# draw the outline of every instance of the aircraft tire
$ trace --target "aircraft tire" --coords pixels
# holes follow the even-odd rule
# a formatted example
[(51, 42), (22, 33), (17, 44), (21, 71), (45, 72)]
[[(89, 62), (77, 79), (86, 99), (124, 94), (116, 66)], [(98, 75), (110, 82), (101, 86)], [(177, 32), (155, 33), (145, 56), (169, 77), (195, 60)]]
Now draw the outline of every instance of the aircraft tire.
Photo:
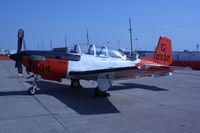
[(28, 92), (30, 95), (34, 95), (36, 92), (36, 91), (35, 87), (30, 87), (28, 91)]
[(99, 90), (98, 86), (96, 89), (95, 87), (94, 97), (110, 97), (110, 94), (105, 91), (103, 91)]
[(72, 80), (71, 83), (71, 87), (74, 88), (79, 88), (80, 86), (80, 81), (78, 80)]

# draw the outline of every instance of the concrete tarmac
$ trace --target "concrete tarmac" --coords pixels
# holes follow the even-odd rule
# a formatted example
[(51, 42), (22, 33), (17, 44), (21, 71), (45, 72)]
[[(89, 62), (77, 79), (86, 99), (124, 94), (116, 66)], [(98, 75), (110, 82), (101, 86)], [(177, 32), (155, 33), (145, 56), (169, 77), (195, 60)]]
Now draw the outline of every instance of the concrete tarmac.
[(52, 82), (42, 80), (37, 83), (40, 89), (36, 95), (32, 96), (27, 93), (28, 88), (31, 86), (31, 82), (24, 77), (20, 78), (16, 75), (17, 71), (14, 67), (14, 61), (0, 61), (0, 133), (58, 133), (113, 133), (200, 133), (200, 71), (186, 70), (180, 70), (175, 72), (172, 76), (157, 78), (148, 77), (139, 79), (116, 81), (113, 85), (109, 92), (111, 96), (107, 98), (96, 98), (92, 97), (96, 84), (93, 82), (85, 81), (81, 81), (84, 88), (80, 89), (71, 89), (69, 86), (70, 82), (64, 79), (62, 83)]

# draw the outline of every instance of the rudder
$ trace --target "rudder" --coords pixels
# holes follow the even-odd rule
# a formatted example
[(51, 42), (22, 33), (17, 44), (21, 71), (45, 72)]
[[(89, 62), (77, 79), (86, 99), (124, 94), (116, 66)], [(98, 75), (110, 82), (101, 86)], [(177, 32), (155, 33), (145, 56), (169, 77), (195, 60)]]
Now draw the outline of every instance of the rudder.
[(172, 62), (172, 42), (169, 38), (161, 36), (158, 43), (155, 54), (154, 55), (154, 61), (159, 64), (166, 65), (170, 65)]

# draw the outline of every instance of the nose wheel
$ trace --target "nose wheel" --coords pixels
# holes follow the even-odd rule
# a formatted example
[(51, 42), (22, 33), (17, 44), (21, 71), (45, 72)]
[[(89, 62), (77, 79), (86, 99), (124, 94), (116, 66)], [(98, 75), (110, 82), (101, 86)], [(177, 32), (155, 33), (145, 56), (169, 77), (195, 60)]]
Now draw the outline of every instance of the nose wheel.
[(28, 89), (28, 93), (31, 95), (34, 95), (38, 89), (37, 84), (36, 86), (36, 82), (38, 79), (38, 75), (32, 75), (27, 78), (28, 79), (33, 77), (32, 83), (33, 81), (33, 86)]
[(28, 91), (28, 92), (30, 95), (34, 95), (36, 92), (36, 87), (30, 87)]

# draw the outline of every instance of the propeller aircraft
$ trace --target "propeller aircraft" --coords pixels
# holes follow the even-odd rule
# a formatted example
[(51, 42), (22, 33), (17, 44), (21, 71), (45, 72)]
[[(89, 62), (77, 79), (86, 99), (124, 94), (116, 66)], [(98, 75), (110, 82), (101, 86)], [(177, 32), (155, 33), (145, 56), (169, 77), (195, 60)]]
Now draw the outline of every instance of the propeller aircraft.
[(15, 66), (18, 70), (18, 74), (22, 76), (22, 63), (25, 67), (27, 72), (30, 76), (27, 78), (33, 78), (33, 86), (29, 88), (28, 92), (32, 95), (34, 95), (38, 89), (37, 84), (38, 76), (41, 76), (41, 78), (47, 80), (60, 81), (63, 79), (71, 79), (71, 87), (76, 88), (81, 87), (80, 80), (92, 80), (97, 82), (97, 86), (94, 93), (94, 96), (110, 96), (107, 92), (112, 85), (113, 80), (131, 79), (146, 77), (148, 76), (153, 77), (159, 77), (171, 75), (174, 70), (169, 66), (172, 62), (172, 44), (171, 40), (167, 37), (161, 36), (158, 42), (157, 48), (155, 52), (154, 57), (141, 59), (137, 58), (133, 59), (128, 59), (119, 52), (115, 50), (111, 50), (106, 47), (97, 47), (94, 45), (90, 45), (88, 51), (84, 52), (81, 49), (79, 45), (75, 45), (73, 49), (69, 52), (63, 52), (51, 50), (52, 51), (44, 51), (32, 50), (22, 51), (22, 45), (24, 34), (24, 32), (21, 28), (18, 32), (18, 46), (17, 53), (11, 55), (10, 58), (16, 62)]

